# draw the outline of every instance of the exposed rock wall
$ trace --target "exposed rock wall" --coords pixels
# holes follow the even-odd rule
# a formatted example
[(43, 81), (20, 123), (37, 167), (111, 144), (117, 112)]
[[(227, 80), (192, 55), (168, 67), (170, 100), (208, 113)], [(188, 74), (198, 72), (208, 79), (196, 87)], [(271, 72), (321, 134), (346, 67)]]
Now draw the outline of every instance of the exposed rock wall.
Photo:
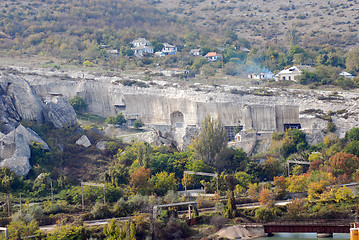
[(0, 73), (0, 162), (0, 167), (8, 167), (17, 174), (22, 176), (27, 174), (31, 167), (29, 163), (29, 159), (31, 154), (29, 144), (33, 142), (41, 143), (43, 149), (49, 149), (48, 145), (33, 131), (24, 127), (19, 123), (23, 120), (29, 120), (36, 121), (40, 123), (51, 122), (58, 128), (76, 123), (76, 115), (72, 107), (67, 100), (59, 96), (51, 96), (44, 100), (34, 91), (27, 81), (20, 76), (9, 74)]
[[(37, 93), (44, 98), (50, 93), (59, 93), (66, 97), (72, 97), (77, 94), (83, 97), (88, 104), (90, 112), (106, 117), (121, 112), (128, 116), (137, 116), (147, 125), (159, 125), (170, 126), (168, 133), (174, 135), (173, 140), (182, 145), (188, 143), (188, 128), (199, 127), (205, 116), (209, 114), (215, 117), (220, 115), (225, 126), (242, 126), (246, 129), (257, 131), (284, 131), (284, 124), (300, 124), (302, 129), (308, 134), (308, 139), (311, 143), (315, 143), (321, 139), (328, 122), (322, 118), (331, 111), (339, 113), (332, 115), (332, 121), (337, 127), (336, 133), (341, 137), (350, 129), (358, 126), (358, 112), (357, 101), (359, 94), (352, 92), (335, 93), (328, 91), (317, 91), (307, 90), (247, 88), (231, 86), (204, 86), (198, 85), (190, 87), (186, 86), (181, 88), (177, 85), (166, 84), (149, 86), (148, 89), (134, 86), (124, 86), (120, 83), (121, 77), (111, 77), (69, 78), (41, 75), (28, 75), (23, 75)], [(230, 94), (232, 88), (237, 88), (240, 94)], [(161, 134), (165, 135), (163, 129)], [(70, 76), (75, 75), (69, 72)]]

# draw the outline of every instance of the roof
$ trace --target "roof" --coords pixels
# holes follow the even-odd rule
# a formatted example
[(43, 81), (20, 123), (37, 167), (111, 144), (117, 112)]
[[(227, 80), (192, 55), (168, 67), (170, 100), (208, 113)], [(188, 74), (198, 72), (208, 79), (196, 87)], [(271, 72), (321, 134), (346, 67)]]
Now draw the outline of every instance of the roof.
[(143, 38), (139, 38), (131, 42), (134, 43), (138, 43), (136, 42), (141, 43), (148, 43), (149, 41), (147, 39)]
[(204, 56), (209, 57), (220, 56), (222, 55), (215, 52), (209, 52)]
[(343, 71), (338, 75), (343, 76), (353, 76), (353, 75), (347, 72)]
[(296, 65), (298, 66), (293, 66), (289, 68), (283, 70), (278, 73), (277, 75), (282, 74), (299, 73), (297, 74), (303, 73), (301, 72), (305, 70), (311, 72), (315, 71), (315, 68), (311, 67), (312, 66), (302, 65)]
[(177, 46), (166, 43), (163, 43), (163, 45), (166, 49), (166, 47), (169, 48), (174, 48)]

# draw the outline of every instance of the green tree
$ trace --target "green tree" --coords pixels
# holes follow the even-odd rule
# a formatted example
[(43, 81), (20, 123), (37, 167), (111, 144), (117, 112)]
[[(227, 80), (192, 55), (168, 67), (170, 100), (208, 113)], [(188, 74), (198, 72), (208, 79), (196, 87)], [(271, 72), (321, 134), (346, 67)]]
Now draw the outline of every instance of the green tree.
[(201, 125), (201, 129), (199, 137), (193, 141), (193, 149), (196, 156), (204, 161), (204, 163), (219, 169), (223, 166), (223, 157), (227, 148), (227, 135), (226, 131), (221, 122), (219, 116), (216, 120), (209, 116), (206, 116), (203, 123)]
[(83, 98), (77, 95), (76, 95), (72, 98), (68, 99), (69, 102), (72, 106), (76, 112), (80, 112), (86, 110), (88, 105), (87, 104)]
[(137, 129), (142, 128), (140, 127), (144, 126), (144, 123), (140, 120), (142, 119), (136, 119), (134, 122), (134, 128)]
[(158, 173), (154, 176), (151, 177), (151, 181), (153, 182), (154, 188), (155, 191), (158, 195), (163, 196), (170, 190), (176, 190), (176, 186), (177, 186), (175, 177), (174, 173), (172, 173), (168, 174), (167, 172), (163, 171), (159, 173)]
[(108, 240), (135, 240), (136, 231), (136, 227), (134, 223), (132, 222), (125, 222), (122, 226), (119, 222), (114, 219), (113, 219), (106, 225), (105, 225), (103, 230), (106, 237), (105, 239)]
[(234, 174), (234, 176), (236, 179), (238, 184), (236, 186), (236, 191), (240, 193), (242, 193), (246, 191), (248, 189), (249, 185), (251, 182), (252, 177), (248, 174), (244, 172), (239, 171)]
[(345, 55), (347, 56), (346, 59), (345, 64), (348, 71), (355, 72), (359, 72), (359, 48), (355, 48), (351, 50)]
[(109, 116), (106, 120), (105, 119), (106, 123), (111, 124), (122, 125), (128, 121), (125, 118), (125, 117), (121, 111), (120, 113), (118, 113), (115, 117), (111, 116)]

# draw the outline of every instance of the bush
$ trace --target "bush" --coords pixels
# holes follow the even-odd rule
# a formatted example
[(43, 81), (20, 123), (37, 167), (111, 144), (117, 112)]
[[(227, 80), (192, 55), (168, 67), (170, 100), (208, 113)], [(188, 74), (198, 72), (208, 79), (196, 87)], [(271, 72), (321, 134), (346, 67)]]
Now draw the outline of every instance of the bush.
[(72, 106), (76, 112), (80, 112), (87, 109), (87, 105), (88, 106), (83, 98), (77, 95), (72, 98), (68, 99), (69, 102)]
[(267, 207), (261, 207), (255, 210), (255, 217), (258, 221), (263, 222), (267, 222), (271, 220), (272, 218), (273, 220), (273, 215), (271, 210), (266, 208)]
[(142, 119), (136, 119), (134, 122), (134, 128), (137, 129), (142, 128), (140, 127), (144, 126), (144, 123), (140, 120)]
[(55, 230), (50, 233), (47, 238), (49, 240), (56, 240), (75, 239), (88, 239), (89, 235), (89, 234), (85, 227), (84, 226), (72, 225), (66, 225), (64, 226), (59, 226), (55, 228)]
[(224, 217), (221, 215), (215, 215), (217, 216), (212, 216), (210, 220), (210, 224), (214, 226), (216, 230), (217, 230), (221, 229), (224, 225), (228, 223), (228, 219)]
[(123, 217), (127, 216), (130, 212), (130, 211), (129, 207), (127, 203), (124, 199), (125, 198), (121, 198), (115, 203), (112, 213), (113, 211), (113, 216), (118, 217)]
[(122, 112), (118, 113), (115, 117), (111, 116), (109, 116), (106, 120), (105, 119), (106, 123), (111, 124), (122, 125), (127, 122), (127, 121), (124, 116)]
[(109, 210), (107, 205), (102, 203), (97, 202), (94, 206), (91, 211), (92, 217), (95, 219), (101, 219), (112, 216), (111, 215), (111, 214), (110, 210)]

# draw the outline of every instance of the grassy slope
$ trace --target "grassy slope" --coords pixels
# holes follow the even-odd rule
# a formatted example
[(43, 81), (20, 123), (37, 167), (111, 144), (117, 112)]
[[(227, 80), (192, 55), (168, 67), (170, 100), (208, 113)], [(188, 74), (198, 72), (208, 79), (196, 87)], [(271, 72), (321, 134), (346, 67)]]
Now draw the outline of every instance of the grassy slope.
[[(149, 3), (160, 9), (165, 9), (170, 13), (181, 17), (190, 21), (203, 28), (216, 32), (219, 36), (224, 36), (226, 30), (231, 29), (236, 31), (240, 37), (248, 38), (251, 43), (261, 43), (269, 41), (274, 41), (275, 37), (280, 41), (286, 40), (286, 35), (293, 25), (297, 30), (304, 44), (311, 40), (320, 43), (325, 43), (334, 44), (342, 46), (352, 44), (358, 44), (359, 17), (358, 13), (359, 1), (355, 0), (345, 0), (329, 1), (323, 0), (301, 1), (287, 1), (281, 0), (277, 1), (269, 0), (201, 0), (197, 1), (175, 0), (166, 0)], [(147, 3), (149, 1), (140, 0)]]

